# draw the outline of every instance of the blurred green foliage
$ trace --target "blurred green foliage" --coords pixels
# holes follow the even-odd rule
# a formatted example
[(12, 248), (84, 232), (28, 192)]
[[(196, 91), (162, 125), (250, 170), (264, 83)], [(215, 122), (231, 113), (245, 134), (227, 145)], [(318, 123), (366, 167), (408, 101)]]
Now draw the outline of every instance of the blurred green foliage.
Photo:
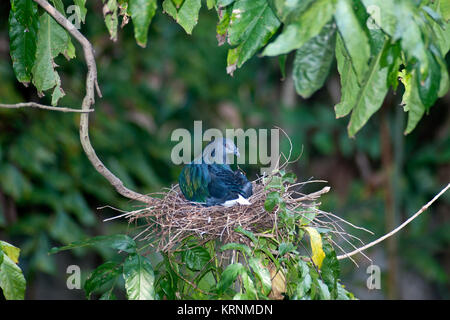
[[(336, 103), (337, 69), (334, 61), (331, 75), (326, 85), (308, 100), (290, 96), (293, 86), (288, 79), (282, 82), (277, 58), (252, 58), (231, 77), (226, 74), (227, 49), (218, 46), (214, 31), (218, 19), (203, 9), (197, 26), (190, 37), (166, 15), (157, 12), (151, 25), (147, 48), (137, 47), (131, 24), (120, 30), (116, 43), (110, 40), (101, 16), (101, 4), (89, 2), (89, 13), (81, 30), (95, 47), (103, 99), (99, 99), (91, 123), (91, 139), (99, 157), (127, 186), (143, 193), (154, 192), (175, 182), (181, 168), (172, 165), (170, 158), (172, 130), (180, 127), (192, 129), (194, 120), (203, 120), (204, 128), (269, 127), (277, 125), (285, 129), (294, 143), (294, 155), (303, 155), (292, 167), (302, 181), (312, 177), (329, 181), (333, 191), (323, 199), (323, 210), (331, 211), (380, 235), (384, 233), (384, 191), (377, 178), (381, 170), (380, 116), (376, 115), (361, 131), (355, 140), (348, 138), (345, 120), (336, 120), (332, 106)], [(0, 110), (0, 238), (22, 248), (21, 266), (32, 288), (34, 275), (44, 272), (59, 277), (63, 288), (66, 275), (58, 267), (64, 257), (47, 255), (51, 247), (82, 239), (88, 235), (108, 234), (127, 231), (126, 223), (102, 223), (102, 219), (117, 213), (108, 209), (96, 210), (100, 206), (108, 205), (128, 210), (135, 205), (120, 197), (108, 183), (91, 167), (79, 144), (77, 115), (33, 110)], [(385, 103), (394, 149), (396, 172), (397, 222), (403, 221), (430, 199), (449, 180), (450, 146), (449, 94), (437, 102), (442, 107), (432, 108), (412, 134), (403, 137), (405, 114), (397, 111), (401, 97), (390, 95)], [(402, 270), (412, 270), (430, 283), (437, 297), (449, 298), (450, 224), (448, 217), (450, 198), (448, 193), (398, 237)], [(0, 14), (0, 100), (4, 104), (38, 99), (34, 88), (24, 88), (16, 82), (9, 57), (7, 27), (8, 2), (2, 2)], [(85, 68), (80, 48), (76, 43), (77, 57), (69, 63), (62, 56), (56, 59), (66, 97), (60, 101), (61, 105), (78, 108), (84, 93)], [(80, 248), (74, 252), (76, 261), (92, 258), (102, 261), (114, 256), (108, 250)], [(343, 264), (343, 282), (350, 281), (354, 267), (347, 262)], [(362, 159), (371, 168), (367, 177), (357, 159)], [(253, 178), (257, 172), (257, 168), (246, 167), (247, 174)], [(289, 73), (293, 57), (288, 56), (286, 69)], [(283, 140), (283, 151), (288, 152), (288, 142)], [(364, 240), (370, 241), (366, 234), (358, 235)], [(50, 97), (44, 97), (43, 102), (50, 103)], [(35, 297), (30, 289), (29, 298)]]

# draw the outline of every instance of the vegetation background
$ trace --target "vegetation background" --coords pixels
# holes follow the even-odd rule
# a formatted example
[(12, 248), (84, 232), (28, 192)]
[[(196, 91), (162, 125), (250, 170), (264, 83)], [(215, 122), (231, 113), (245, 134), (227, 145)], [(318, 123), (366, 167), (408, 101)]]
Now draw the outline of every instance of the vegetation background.
[[(91, 139), (101, 159), (126, 185), (143, 193), (154, 192), (175, 182), (181, 169), (170, 162), (172, 129), (181, 128), (193, 129), (193, 120), (203, 120), (204, 127), (229, 128), (270, 128), (276, 125), (286, 130), (294, 144), (294, 155), (303, 151), (301, 159), (291, 167), (301, 181), (312, 177), (329, 181), (332, 191), (323, 198), (322, 208), (381, 235), (414, 213), (450, 180), (450, 93), (440, 99), (410, 135), (403, 135), (406, 117), (400, 105), (401, 95), (389, 94), (382, 108), (353, 139), (348, 137), (347, 128), (348, 118), (335, 119), (333, 106), (339, 102), (340, 88), (336, 62), (324, 87), (306, 101), (297, 95), (289, 73), (293, 58), (288, 56), (288, 75), (283, 81), (277, 58), (253, 58), (231, 76), (226, 73), (227, 47), (218, 47), (214, 32), (217, 22), (216, 12), (202, 9), (199, 23), (190, 37), (168, 16), (158, 10), (150, 27), (147, 48), (137, 47), (131, 24), (120, 31), (116, 42), (110, 41), (102, 16), (101, 1), (88, 1), (89, 12), (81, 31), (94, 45), (103, 99), (98, 100), (95, 114), (91, 120)], [(40, 110), (0, 110), (0, 238), (22, 248), (21, 265), (27, 280), (26, 299), (84, 299), (83, 290), (68, 290), (66, 286), (66, 267), (71, 264), (80, 265), (84, 277), (105, 260), (112, 259), (114, 253), (105, 249), (81, 249), (48, 256), (49, 248), (94, 235), (126, 232), (129, 227), (126, 222), (101, 222), (116, 213), (108, 209), (95, 209), (105, 205), (131, 210), (134, 204), (119, 196), (103, 177), (94, 170), (83, 152), (78, 138), (78, 116)], [(427, 298), (450, 299), (450, 195), (448, 191), (438, 202), (399, 234), (369, 250), (368, 254), (382, 270), (382, 289), (369, 291), (366, 287), (368, 261), (358, 256), (359, 269), (347, 260), (341, 263), (343, 284), (359, 298)], [(15, 79), (9, 54), (8, 24), (9, 0), (0, 3), (0, 102), (7, 103), (38, 100), (36, 89), (19, 84)], [(85, 66), (81, 54), (69, 64), (62, 56), (56, 60), (66, 94), (62, 105), (77, 108), (84, 94)], [(245, 167), (248, 177), (256, 177), (258, 167)], [(361, 237), (368, 242), (376, 237), (361, 233)], [(287, 141), (283, 141), (283, 150), (287, 150)]]

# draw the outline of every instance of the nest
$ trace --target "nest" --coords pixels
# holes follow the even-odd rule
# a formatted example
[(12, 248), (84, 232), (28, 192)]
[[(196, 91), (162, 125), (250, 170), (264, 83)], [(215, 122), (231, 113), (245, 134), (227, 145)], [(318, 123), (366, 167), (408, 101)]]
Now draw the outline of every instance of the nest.
[(150, 206), (117, 216), (127, 218), (129, 222), (137, 225), (135, 238), (146, 242), (158, 251), (168, 253), (173, 252), (185, 240), (194, 236), (199, 245), (203, 244), (211, 240), (218, 240), (223, 244), (231, 242), (247, 243), (249, 239), (242, 234), (242, 229), (253, 232), (256, 236), (273, 237), (281, 241), (288, 231), (279, 222), (281, 211), (279, 205), (275, 205), (269, 212), (265, 204), (269, 193), (277, 192), (286, 206), (285, 212), (294, 212), (307, 222), (309, 226), (328, 229), (350, 243), (351, 238), (357, 238), (346, 233), (341, 223), (351, 224), (336, 216), (318, 209), (320, 196), (330, 191), (330, 187), (324, 187), (318, 191), (307, 194), (302, 192), (304, 185), (313, 183), (318, 184), (326, 181), (283, 182), (281, 189), (271, 188), (271, 181), (282, 178), (279, 171), (268, 176), (253, 181), (253, 194), (249, 199), (251, 205), (237, 205), (230, 207), (216, 206), (206, 207), (187, 201), (184, 197), (177, 184), (164, 191), (154, 195), (154, 201)]

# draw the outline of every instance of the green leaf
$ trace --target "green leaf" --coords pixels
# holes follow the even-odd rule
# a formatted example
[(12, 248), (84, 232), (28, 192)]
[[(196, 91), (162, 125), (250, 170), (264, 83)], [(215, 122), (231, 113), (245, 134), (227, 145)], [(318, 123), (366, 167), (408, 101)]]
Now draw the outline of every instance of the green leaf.
[(102, 0), (104, 5), (103, 8), (103, 12), (105, 23), (110, 35), (110, 39), (114, 41), (118, 40), (117, 39), (118, 19), (118, 5), (117, 0)]
[(297, 286), (295, 292), (294, 298), (295, 300), (304, 299), (306, 298), (309, 291), (310, 291), (312, 282), (312, 278), (309, 272), (309, 268), (306, 262), (300, 259), (298, 263), (298, 268), (299, 278), (297, 282)]
[(344, 42), (345, 47), (351, 60), (351, 64), (359, 80), (360, 84), (365, 77), (368, 66), (368, 62), (370, 57), (370, 49), (368, 37), (361, 26), (353, 8), (352, 0), (338, 0), (334, 17), (340, 34)]
[(125, 287), (127, 294), (128, 300), (155, 300), (155, 290), (154, 286), (155, 278), (152, 266), (148, 259), (137, 254), (130, 254), (125, 261), (123, 268), (123, 275), (125, 282)]
[(211, 257), (209, 253), (205, 248), (198, 246), (196, 247), (189, 248), (182, 252), (182, 258), (184, 263), (186, 263), (187, 267), (192, 270), (197, 271), (202, 270), (205, 266), (211, 259)]
[(321, 276), (326, 285), (328, 286), (332, 299), (338, 299), (338, 278), (340, 273), (340, 269), (339, 262), (336, 255), (335, 251), (329, 243), (325, 242), (323, 246), (326, 255), (323, 261), (321, 272)]
[(79, 12), (77, 11), (78, 18), (84, 23), (87, 12), (86, 5), (85, 7), (86, 0), (74, 0), (75, 5), (79, 7), (78, 8)]
[(17, 264), (20, 253), (20, 248), (14, 246), (4, 241), (1, 241), (0, 239), (0, 251), (4, 251), (2, 252), (7, 255), (13, 262)]
[(392, 37), (396, 37), (397, 23), (397, 17), (395, 13), (396, 8), (396, 4), (394, 1), (376, 0), (362, 0), (362, 1), (368, 12), (370, 16), (368, 23), (373, 27), (380, 27), (385, 32)]
[(0, 251), (0, 256), (2, 256), (0, 267), (0, 287), (3, 291), (4, 297), (8, 300), (23, 300), (25, 295), (26, 280), (23, 275), (22, 271), (18, 265), (5, 254)]
[(228, 40), (231, 46), (239, 45), (235, 48), (237, 55), (236, 63), (239, 68), (258, 51), (262, 47), (266, 44), (280, 26), (280, 22), (273, 12), (266, 0), (237, 0), (234, 5), (230, 21), (230, 26), (228, 29)]
[(119, 276), (121, 272), (121, 268), (119, 268), (119, 264), (115, 262), (109, 261), (96, 268), (89, 276), (86, 280), (84, 286), (85, 293), (87, 298), (89, 299), (91, 295), (94, 291), (99, 289), (106, 284), (114, 280)]
[(344, 46), (343, 41), (338, 33), (336, 41), (336, 48), (335, 52), (336, 56), (338, 70), (340, 75), (341, 89), (341, 101), (335, 106), (335, 110), (336, 118), (343, 117), (350, 113), (354, 106), (357, 98), (357, 94), (360, 89), (356, 75), (352, 66), (351, 60)]
[(148, 30), (150, 24), (152, 19), (156, 12), (157, 6), (157, 0), (130, 0), (128, 9), (130, 13), (133, 22), (134, 28), (134, 32), (137, 43), (142, 47), (146, 47)]
[(171, 0), (164, 0), (162, 6), (164, 11), (174, 18), (178, 24), (180, 24), (186, 32), (186, 33), (191, 34), (198, 21), (198, 17), (201, 6), (201, 0), (185, 0), (180, 8), (177, 10)]
[(339, 35), (337, 38), (336, 55), (338, 63), (338, 69), (341, 75), (341, 83), (342, 89), (341, 102), (335, 106), (336, 116), (341, 117), (353, 110), (348, 128), (349, 135), (354, 136), (364, 125), (373, 114), (380, 108), (388, 90), (388, 81), (389, 67), (381, 65), (381, 59), (387, 46), (387, 42), (384, 37), (380, 40), (376, 38), (379, 41), (374, 43), (374, 50), (376, 54), (372, 59), (369, 67), (361, 85), (359, 87), (356, 74), (352, 68), (350, 68), (351, 60), (344, 46), (342, 38)]
[(249, 256), (253, 255), (252, 254), (252, 250), (246, 245), (239, 243), (227, 243), (220, 248), (221, 251), (232, 250), (236, 250), (240, 251), (245, 254)]
[(1, 178), (0, 180), (0, 184), (4, 193), (12, 197), (13, 199), (18, 200), (27, 195), (31, 192), (31, 187), (30, 183), (24, 175), (14, 166), (8, 163), (0, 167), (0, 174)]
[(244, 272), (246, 272), (244, 266), (240, 263), (234, 263), (236, 264), (231, 264), (226, 267), (221, 276), (220, 280), (217, 285), (217, 289), (220, 294), (224, 292), (229, 288), (239, 275), (243, 273)]
[(426, 77), (428, 74), (428, 66), (427, 47), (423, 40), (422, 31), (421, 33), (420, 25), (422, 22), (420, 17), (418, 16), (417, 9), (413, 3), (409, 1), (401, 1), (396, 4), (395, 13), (397, 17), (398, 24), (396, 32), (396, 36), (401, 39), (401, 46), (406, 55), (407, 60), (412, 63), (416, 61), (419, 63), (420, 69), (420, 78)]
[(328, 288), (326, 284), (320, 279), (316, 279), (316, 282), (315, 282), (318, 287), (319, 293), (321, 300), (330, 300), (331, 298), (331, 296)]
[(206, 0), (208, 10), (210, 10), (215, 7), (216, 3), (216, 0)]
[(109, 235), (99, 236), (91, 238), (81, 241), (76, 241), (66, 246), (61, 247), (57, 248), (52, 248), (49, 253), (54, 254), (66, 250), (70, 250), (76, 248), (88, 246), (95, 246), (97, 245), (109, 247), (113, 249), (123, 251), (128, 253), (132, 253), (136, 252), (136, 242), (127, 235), (119, 234)]
[(312, 38), (296, 51), (293, 69), (293, 77), (297, 93), (306, 99), (310, 97), (315, 92), (322, 87), (329, 73), (330, 67), (333, 61), (335, 46), (335, 36), (336, 28), (334, 23), (328, 22), (323, 28), (319, 35)]
[(61, 53), (63, 53), (68, 49), (69, 37), (66, 31), (47, 13), (43, 13), (39, 18), (40, 25), (38, 37), (36, 56), (36, 61), (32, 69), (33, 79), (33, 83), (39, 92), (42, 92), (56, 87), (57, 91), (53, 93), (56, 99), (52, 99), (52, 104), (56, 105), (60, 97), (64, 96), (64, 92), (60, 89), (61, 81), (59, 76), (55, 69), (56, 65), (54, 59)]
[[(292, 184), (296, 182), (297, 178), (296, 174), (292, 172), (289, 172), (282, 175), (283, 184), (285, 182)], [(334, 52), (334, 47), (333, 50)]]
[(336, 1), (334, 0), (316, 0), (291, 24), (285, 26), (283, 32), (278, 36), (276, 40), (268, 45), (263, 52), (263, 55), (269, 56), (273, 56), (287, 53), (302, 46), (311, 38), (317, 36), (325, 25), (331, 20), (334, 13)]
[(296, 20), (314, 1), (315, 0), (292, 0), (288, 1), (284, 0), (269, 0), (272, 6), (274, 11), (280, 20), (286, 24), (289, 24)]
[(446, 20), (448, 23), (450, 20), (450, 2), (443, 0), (445, 1), (440, 1), (440, 12), (444, 20)]
[(9, 20), (10, 53), (13, 65), (14, 72), (18, 80), (27, 85), (31, 80), (33, 66), (35, 62), (39, 19), (37, 13), (37, 4), (32, 0), (12, 0)]
[(246, 292), (245, 293), (246, 297), (244, 298), (247, 300), (253, 300), (257, 299), (257, 292), (253, 281), (246, 270), (243, 270), (245, 271), (241, 273), (242, 282)]
[(440, 88), (441, 76), (441, 68), (432, 54), (429, 50), (427, 53), (429, 70), (428, 68), (428, 75), (424, 81), (422, 81), (417, 77), (420, 99), (421, 97), (422, 102), (426, 109), (429, 109), (434, 103), (437, 99)]
[(244, 235), (250, 239), (254, 244), (256, 244), (258, 243), (257, 239), (254, 234), (253, 232), (244, 229), (240, 226), (238, 226), (235, 230), (235, 231)]
[(318, 212), (316, 208), (310, 208), (306, 211), (300, 211), (301, 216), (299, 220), (300, 225), (307, 225), (311, 223), (314, 219), (316, 216)]
[(413, 70), (410, 74), (405, 69), (399, 73), (399, 77), (405, 88), (405, 90), (402, 99), (402, 103), (405, 112), (408, 112), (408, 120), (406, 129), (404, 133), (408, 134), (415, 128), (417, 124), (425, 113), (425, 107), (423, 104), (419, 94), (417, 70)]
[(265, 204), (264, 202), (264, 207), (266, 211), (271, 213), (274, 209), (282, 200), (280, 196), (279, 192), (275, 191), (271, 192), (266, 196)]
[(256, 258), (251, 258), (249, 261), (249, 265), (252, 269), (257, 278), (260, 280), (262, 288), (262, 293), (267, 296), (270, 292), (272, 288), (271, 276), (269, 271), (268, 268), (263, 265), (260, 259)]
[(283, 242), (279, 245), (279, 254), (281, 257), (288, 253), (293, 251), (295, 250), (295, 246), (290, 242), (289, 243)]
[(283, 180), (281, 176), (275, 175), (271, 177), (269, 183), (268, 182), (265, 188), (266, 190), (273, 189), (283, 190)]

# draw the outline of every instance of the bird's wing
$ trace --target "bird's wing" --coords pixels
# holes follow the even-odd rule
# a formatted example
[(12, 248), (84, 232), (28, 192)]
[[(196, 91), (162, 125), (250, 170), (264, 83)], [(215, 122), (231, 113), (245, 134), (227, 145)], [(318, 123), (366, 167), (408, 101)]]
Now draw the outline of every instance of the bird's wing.
[(188, 164), (183, 168), (181, 173), (179, 177), (179, 182), (180, 188), (186, 198), (191, 201), (200, 202), (205, 202), (209, 196), (208, 186), (211, 182), (211, 178), (206, 164)]
[(229, 167), (225, 167), (216, 165), (210, 165), (208, 168), (211, 179), (208, 188), (210, 196), (218, 199), (218, 201), (224, 201), (236, 199), (238, 198), (240, 194), (245, 197), (249, 197), (251, 193), (249, 195), (247, 191), (249, 183), (251, 190), (251, 184), (240, 172), (236, 172), (232, 171)]

